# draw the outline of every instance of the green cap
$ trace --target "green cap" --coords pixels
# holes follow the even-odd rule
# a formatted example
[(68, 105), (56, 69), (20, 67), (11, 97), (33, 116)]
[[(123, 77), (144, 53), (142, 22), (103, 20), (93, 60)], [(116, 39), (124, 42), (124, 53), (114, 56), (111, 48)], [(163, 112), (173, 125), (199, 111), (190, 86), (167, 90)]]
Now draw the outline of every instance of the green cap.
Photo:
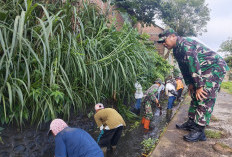
[(176, 32), (171, 28), (164, 30), (163, 32), (159, 34), (159, 40), (156, 42), (160, 43), (164, 42), (167, 37), (172, 34), (176, 34)]

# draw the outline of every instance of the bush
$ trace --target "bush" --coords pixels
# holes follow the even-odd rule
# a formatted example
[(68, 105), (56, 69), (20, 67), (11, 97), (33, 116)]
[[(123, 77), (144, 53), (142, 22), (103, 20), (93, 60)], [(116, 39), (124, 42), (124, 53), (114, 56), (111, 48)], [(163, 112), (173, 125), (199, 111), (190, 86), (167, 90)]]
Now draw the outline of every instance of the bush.
[(3, 9), (2, 15), (0, 19), (0, 53), (1, 57), (0, 64), (0, 87), (0, 118), (2, 124), (7, 123), (14, 122), (22, 126), (26, 120), (32, 124), (46, 122), (57, 117), (61, 117), (67, 119), (70, 117), (70, 112), (74, 112), (76, 116), (79, 112), (86, 112), (86, 108), (93, 108), (95, 103), (102, 101), (104, 99), (119, 99), (124, 100), (125, 96), (129, 99), (134, 88), (133, 86), (136, 79), (142, 78), (145, 87), (157, 77), (161, 77), (169, 72), (170, 67), (168, 63), (162, 59), (153, 49), (147, 47), (140, 39), (139, 33), (129, 25), (124, 25), (120, 31), (116, 31), (114, 24), (110, 25), (105, 17), (96, 6), (87, 3), (83, 3), (83, 7), (77, 8), (68, 1), (64, 4), (59, 1), (49, 4), (42, 5), (37, 3), (32, 3), (32, 0), (23, 1), (19, 0), (8, 0), (0, 2)]

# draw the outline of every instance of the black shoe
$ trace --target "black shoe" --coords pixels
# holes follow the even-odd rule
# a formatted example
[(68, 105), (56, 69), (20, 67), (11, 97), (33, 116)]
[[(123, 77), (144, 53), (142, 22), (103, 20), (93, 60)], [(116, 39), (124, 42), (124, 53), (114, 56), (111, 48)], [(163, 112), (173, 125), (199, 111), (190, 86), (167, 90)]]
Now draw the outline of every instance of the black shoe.
[(178, 124), (176, 124), (176, 128), (179, 129), (190, 131), (194, 129), (193, 128), (195, 124), (193, 120), (191, 119), (188, 120), (188, 121), (180, 125)]
[(140, 109), (136, 109), (135, 113), (138, 117), (140, 114)]
[(205, 128), (204, 126), (200, 126), (196, 124), (194, 128), (194, 130), (193, 130), (187, 135), (186, 135), (183, 137), (185, 141), (192, 142), (202, 141), (206, 141), (207, 140), (205, 135), (204, 128)]

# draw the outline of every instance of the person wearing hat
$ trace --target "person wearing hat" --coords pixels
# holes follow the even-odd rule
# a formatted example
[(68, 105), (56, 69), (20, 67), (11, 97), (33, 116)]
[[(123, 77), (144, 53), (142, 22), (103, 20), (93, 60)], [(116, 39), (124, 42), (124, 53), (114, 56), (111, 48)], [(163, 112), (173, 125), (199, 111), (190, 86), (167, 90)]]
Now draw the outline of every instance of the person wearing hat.
[(137, 81), (135, 84), (136, 91), (135, 94), (136, 103), (135, 105), (135, 109), (136, 111), (135, 112), (138, 116), (140, 113), (141, 101), (143, 97), (143, 93), (141, 84)]
[(123, 126), (127, 126), (126, 125), (122, 117), (115, 109), (111, 108), (104, 108), (103, 104), (99, 103), (95, 105), (95, 109), (96, 113), (94, 116), (95, 121), (98, 127), (100, 128), (101, 132), (98, 138), (98, 143), (102, 150), (105, 155), (108, 149), (109, 151), (110, 149), (115, 150), (116, 148), (116, 146), (121, 136), (123, 128)]
[(176, 77), (175, 81), (176, 79), (176, 86), (177, 84), (176, 89), (178, 94), (176, 99), (178, 100), (176, 101), (180, 101), (180, 100), (182, 93), (182, 92), (184, 88), (183, 81), (182, 83), (181, 77)]
[(52, 133), (55, 138), (55, 157), (104, 157), (102, 150), (100, 148), (92, 137), (85, 131), (81, 129), (77, 128), (72, 128), (67, 125), (62, 119), (55, 119), (50, 123), (50, 128), (48, 134)]
[(209, 125), (210, 119), (215, 103), (218, 91), (226, 73), (229, 69), (223, 58), (215, 52), (211, 50), (202, 44), (190, 38), (183, 37), (179, 36), (172, 28), (166, 29), (163, 33), (159, 34), (159, 38), (158, 43), (161, 43), (169, 50), (173, 49), (173, 54), (175, 58), (178, 63), (186, 85), (188, 85), (188, 90), (190, 95), (192, 99), (188, 113), (188, 121), (180, 125), (175, 125), (179, 129), (188, 130), (192, 131), (189, 134), (184, 136), (184, 140), (192, 142), (197, 141), (205, 141), (206, 139), (204, 131), (205, 126)]
[(150, 106), (154, 103), (156, 104), (159, 109), (160, 107), (159, 102), (156, 96), (157, 96), (158, 91), (160, 84), (158, 84), (157, 85), (156, 80), (153, 85), (145, 92), (143, 101), (144, 107), (144, 117), (143, 115), (141, 123), (144, 125), (145, 132), (148, 132), (150, 128), (150, 121), (153, 117), (152, 106)]
[(165, 87), (160, 79), (159, 79), (155, 82), (159, 87), (157, 93), (158, 91), (157, 96), (158, 102), (160, 99), (161, 93), (164, 91)]

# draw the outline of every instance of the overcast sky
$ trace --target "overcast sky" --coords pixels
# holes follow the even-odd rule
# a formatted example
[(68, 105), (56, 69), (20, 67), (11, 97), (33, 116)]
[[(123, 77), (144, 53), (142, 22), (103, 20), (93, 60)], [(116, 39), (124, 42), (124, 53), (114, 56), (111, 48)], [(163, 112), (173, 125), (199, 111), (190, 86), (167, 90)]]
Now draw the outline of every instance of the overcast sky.
[(220, 45), (223, 41), (226, 41), (230, 36), (232, 39), (232, 0), (206, 0), (206, 2), (211, 11), (210, 12), (210, 20), (207, 25), (207, 32), (202, 34), (202, 36), (198, 36), (199, 39), (204, 42), (207, 46), (215, 51), (216, 51), (219, 49)]

